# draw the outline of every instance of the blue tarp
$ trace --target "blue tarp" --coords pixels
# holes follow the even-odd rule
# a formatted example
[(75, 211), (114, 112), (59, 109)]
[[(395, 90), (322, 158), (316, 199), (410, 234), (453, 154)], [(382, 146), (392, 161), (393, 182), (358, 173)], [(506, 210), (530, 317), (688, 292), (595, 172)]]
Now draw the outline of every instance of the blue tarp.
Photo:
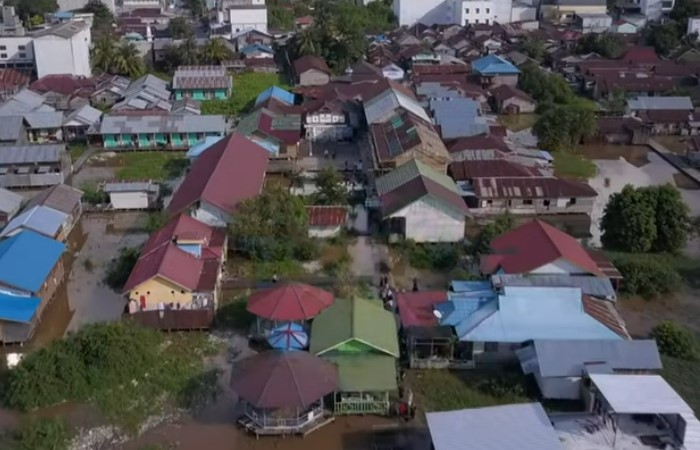
[(304, 328), (300, 325), (296, 323), (285, 323), (272, 329), (268, 338), (268, 342), (274, 349), (283, 350), (302, 350), (308, 346), (308, 336)]
[(8, 286), (31, 293), (38, 292), (61, 257), (65, 249), (64, 244), (29, 230), (25, 230), (0, 242), (0, 282)]
[(36, 297), (23, 297), (0, 292), (0, 320), (25, 323), (31, 321), (42, 300)]

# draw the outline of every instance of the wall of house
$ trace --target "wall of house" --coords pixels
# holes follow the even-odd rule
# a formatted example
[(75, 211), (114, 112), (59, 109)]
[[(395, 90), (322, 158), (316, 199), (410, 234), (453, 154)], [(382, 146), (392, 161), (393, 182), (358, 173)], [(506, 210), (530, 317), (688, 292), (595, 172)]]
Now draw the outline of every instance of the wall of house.
[(530, 272), (532, 274), (572, 274), (570, 275), (582, 274), (586, 275), (590, 273), (573, 264), (569, 262), (564, 259), (560, 258), (553, 262), (542, 266)]
[(534, 374), (543, 397), (549, 399), (561, 399), (576, 400), (581, 397), (581, 377), (542, 377), (538, 374)]
[(494, 2), (490, 0), (474, 0), (470, 1), (461, 2), (459, 13), (459, 19), (458, 23), (462, 25), (473, 24), (492, 24), (495, 20), (495, 13)]
[(400, 25), (412, 25), (417, 22), (431, 25), (435, 23), (444, 24), (450, 23), (452, 18), (452, 12), (446, 0), (393, 0), (392, 9)]
[(516, 86), (518, 82), (518, 75), (516, 74), (514, 75), (498, 75), (489, 77), (485, 77), (485, 82), (493, 87), (505, 84), (511, 86)]
[(33, 37), (29, 36), (4, 36), (0, 38), (0, 68), (30, 68), (34, 67), (34, 50), (32, 42)]
[(255, 29), (262, 32), (267, 33), (267, 8), (258, 8), (244, 9), (229, 9), (229, 20), (231, 24), (233, 33), (249, 29)]
[(65, 276), (64, 261), (65, 253), (57, 262), (50, 273), (47, 277), (39, 291), (31, 294), (38, 296), (41, 300), (39, 307), (36, 312), (37, 319), (41, 318), (46, 307), (53, 298), (59, 286), (63, 283)]
[(477, 214), (492, 214), (505, 212), (506, 210), (514, 214), (576, 214), (581, 213), (590, 214), (592, 210), (594, 202), (594, 198), (576, 198), (574, 203), (570, 203), (571, 199), (567, 198), (561, 199), (518, 199), (508, 200), (504, 199), (484, 200), (479, 200), (479, 207), (471, 211)]
[(192, 292), (174, 284), (160, 277), (155, 277), (142, 283), (131, 290), (128, 294), (129, 300), (135, 300), (140, 306), (140, 299), (144, 296), (146, 303), (146, 309), (157, 309), (160, 302), (167, 304), (172, 303), (184, 305), (190, 303), (192, 299)]
[(512, 5), (510, 21), (513, 22), (529, 21), (533, 21), (537, 20), (537, 8), (533, 6), (527, 5), (521, 3), (516, 6)]
[(202, 201), (200, 205), (193, 213), (192, 217), (214, 227), (226, 227), (230, 219), (229, 215), (217, 207)]
[(39, 37), (34, 40), (34, 48), (36, 63), (37, 76), (40, 78), (46, 75), (57, 74), (69, 74), (79, 76), (91, 77), (92, 73), (90, 63), (89, 50), (90, 52), (91, 38), (90, 29), (86, 28), (69, 39), (65, 39), (54, 35), (48, 35)]
[(517, 107), (519, 109), (519, 113), (534, 113), (536, 108), (535, 104), (526, 100), (516, 97), (503, 101), (502, 110), (505, 110), (512, 105), (513, 107)]
[(342, 227), (340, 226), (330, 227), (310, 226), (308, 233), (310, 237), (319, 238), (330, 238), (338, 235), (341, 231)]
[(145, 209), (149, 208), (149, 198), (147, 192), (112, 192), (110, 195), (110, 201), (114, 209)]
[(322, 85), (328, 84), (330, 80), (329, 74), (320, 71), (315, 69), (310, 69), (298, 75), (299, 77), (299, 84), (303, 86), (307, 86)]
[(411, 239), (417, 242), (456, 242), (464, 239), (465, 227), (465, 218), (446, 213), (429, 204), (424, 200), (420, 200), (413, 203), (392, 215), (391, 218), (402, 217), (406, 219), (405, 238)]

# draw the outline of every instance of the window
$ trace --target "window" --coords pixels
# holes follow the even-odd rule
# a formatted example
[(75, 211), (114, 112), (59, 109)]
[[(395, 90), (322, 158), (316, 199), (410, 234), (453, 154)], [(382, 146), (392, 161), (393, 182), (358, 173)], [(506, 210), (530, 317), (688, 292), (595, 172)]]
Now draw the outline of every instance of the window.
[(531, 205), (533, 204), (533, 200), (531, 199), (524, 199), (523, 202), (524, 205)]
[(490, 12), (490, 8), (486, 8), (485, 10), (486, 14), (489, 14)]
[(569, 201), (569, 205), (575, 205), (577, 201), (577, 199), (575, 198), (570, 198)]
[(489, 19), (485, 19), (485, 22), (488, 26), (489, 22)]
[(475, 24), (479, 24), (479, 19), (475, 19)]
[(26, 50), (26, 47), (24, 45), (20, 45), (19, 47), (18, 45), (18, 50), (22, 51)]
[(470, 9), (468, 8), (466, 8), (465, 11), (466, 14), (469, 14), (470, 13)]
[(476, 15), (477, 14), (481, 13), (480, 12), (480, 8), (475, 8)]
[(470, 19), (465, 19), (465, 25), (468, 25), (470, 23), (469, 20)]
[(19, 53), (19, 57), (23, 59), (25, 59), (27, 57), (26, 53)]
[(6, 50), (6, 46), (4, 45), (0, 45), (0, 50)]
[(543, 202), (543, 204), (545, 207), (549, 207), (551, 202), (549, 199), (545, 199)]
[(5, 59), (7, 58), (7, 54), (5, 53), (0, 53), (0, 58)]

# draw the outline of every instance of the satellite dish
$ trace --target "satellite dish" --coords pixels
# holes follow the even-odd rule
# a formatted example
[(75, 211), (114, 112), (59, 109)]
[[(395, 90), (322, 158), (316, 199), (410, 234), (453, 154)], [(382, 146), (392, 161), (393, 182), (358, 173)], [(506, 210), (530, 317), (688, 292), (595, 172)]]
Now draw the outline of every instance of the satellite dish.
[(436, 310), (433, 310), (433, 312), (434, 316), (438, 319), (442, 319), (443, 315), (440, 311)]

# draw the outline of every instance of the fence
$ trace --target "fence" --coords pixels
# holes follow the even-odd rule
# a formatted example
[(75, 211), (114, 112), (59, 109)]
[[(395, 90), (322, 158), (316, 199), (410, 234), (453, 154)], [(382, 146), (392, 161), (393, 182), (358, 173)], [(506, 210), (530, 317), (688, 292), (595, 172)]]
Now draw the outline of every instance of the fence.
[(214, 319), (214, 308), (206, 308), (208, 309), (190, 310), (156, 310), (142, 311), (131, 314), (125, 314), (124, 318), (135, 322), (142, 326), (157, 329), (164, 331), (189, 330), (202, 330), (209, 329)]

